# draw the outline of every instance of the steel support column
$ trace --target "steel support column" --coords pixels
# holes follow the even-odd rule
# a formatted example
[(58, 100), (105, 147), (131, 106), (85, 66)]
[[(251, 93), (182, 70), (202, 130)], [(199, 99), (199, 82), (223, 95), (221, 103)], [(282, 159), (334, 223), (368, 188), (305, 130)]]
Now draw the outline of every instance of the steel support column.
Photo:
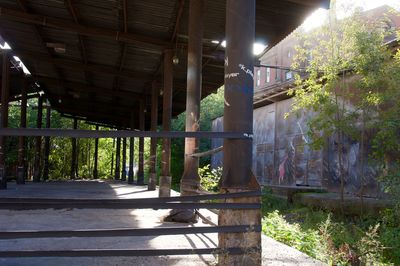
[[(173, 75), (173, 64), (172, 60), (173, 54), (173, 50), (168, 49), (164, 51), (164, 64), (163, 105), (163, 117), (162, 121), (163, 127), (163, 131), (171, 131), (172, 106), (172, 97)], [(171, 181), (170, 169), (171, 145), (171, 140), (164, 137), (162, 146), (161, 173), (159, 183), (159, 197), (170, 197)]]
[[(144, 137), (140, 137), (139, 140), (139, 159), (138, 164), (137, 183), (139, 185), (143, 185), (144, 183)], [(146, 130), (145, 129), (145, 104), (143, 100), (141, 102), (140, 100), (139, 117), (139, 129), (142, 131)]]
[[(3, 56), (2, 61), (2, 69), (1, 92), (1, 102), (0, 125), (1, 128), (6, 128), (8, 125), (8, 104), (9, 90), (10, 66), (9, 55), (7, 50), (2, 50)], [(0, 136), (0, 189), (6, 189), (7, 185), (6, 160), (6, 136)]]
[[(94, 157), (94, 165), (93, 174), (93, 178), (96, 179), (98, 178), (98, 150), (99, 138), (95, 138), (95, 142)], [(96, 124), (96, 128), (97, 132), (99, 130), (99, 126), (97, 125)]]
[[(255, 0), (227, 0), (226, 11), (226, 41), (227, 45), (225, 55), (225, 91), (224, 96), (225, 100), (224, 113), (224, 131), (252, 133), (253, 129), (253, 92), (254, 88), (253, 71), (254, 63), (253, 48), (255, 29)], [(260, 189), (251, 171), (252, 161), (252, 140), (234, 139), (224, 139), (223, 175), (221, 182), (221, 193), (232, 193)], [(225, 249), (232, 247), (238, 247), (248, 249), (248, 253), (241, 255), (225, 255), (219, 256), (219, 265), (261, 265), (261, 233), (248, 232), (250, 233), (219, 233), (219, 247)], [(261, 225), (261, 210), (220, 210), (218, 219), (220, 226), (245, 224), (256, 225)], [(259, 202), (260, 198), (239, 198), (235, 199), (227, 199), (225, 203), (252, 203)]]
[[(150, 161), (149, 159), (150, 164), (149, 175), (148, 186), (148, 190), (155, 190), (156, 188), (156, 184), (157, 176), (156, 172), (157, 156), (157, 138), (152, 137), (154, 138), (151, 138), (150, 149)], [(153, 80), (152, 87), (152, 91), (151, 114), (151, 131), (157, 131), (158, 113), (158, 102), (159, 90), (156, 82), (154, 81)]]
[[(70, 178), (73, 179), (74, 179), (78, 176), (76, 175), (77, 171), (77, 142), (76, 138), (72, 138), (71, 140), (72, 142), (72, 146), (71, 163), (71, 174)], [(73, 123), (73, 129), (76, 130), (77, 128), (77, 120), (78, 119), (74, 118)]]
[[(44, 165), (43, 176), (43, 180), (47, 180), (49, 177), (49, 164), (50, 146), (50, 137), (45, 137), (44, 144)], [(51, 107), (48, 105), (46, 108), (46, 128), (50, 128), (51, 126)]]
[[(17, 177), (17, 184), (23, 184), (25, 183), (26, 171), (26, 157), (25, 153), (26, 147), (25, 136), (20, 136), (19, 138), (18, 149), (18, 156)], [(20, 120), (20, 128), (26, 128), (26, 124), (27, 104), (27, 94), (26, 89), (27, 83), (26, 79), (24, 79), (23, 84), (21, 88), (21, 99)]]
[[(198, 131), (199, 129), (200, 108), (202, 81), (202, 48), (203, 26), (203, 14), (204, 0), (190, 0), (189, 15), (189, 24), (188, 31), (189, 35), (188, 48), (187, 88), (186, 109), (186, 131)], [(198, 174), (199, 158), (190, 156), (190, 155), (198, 152), (199, 144), (199, 140), (195, 138), (185, 138), (185, 145), (184, 172), (181, 181), (181, 196), (188, 195), (197, 194), (200, 189), (200, 178)]]
[(113, 139), (112, 149), (111, 160), (111, 164), (110, 177), (114, 176), (113, 175), (114, 165), (114, 155), (115, 143), (116, 139), (114, 137)]
[(121, 148), (121, 138), (117, 138), (116, 143), (116, 147), (115, 164), (115, 174), (114, 179), (116, 180), (120, 180), (120, 168), (121, 160), (120, 162)]
[(122, 141), (122, 169), (121, 173), (122, 173), (121, 177), (121, 181), (126, 181), (126, 176), (127, 174), (126, 169), (127, 153), (126, 155), (127, 143), (127, 138), (123, 138)]
[[(129, 165), (128, 178), (128, 182), (129, 184), (133, 184), (134, 182), (134, 137), (131, 137), (129, 141)], [(133, 132), (134, 128), (134, 116), (132, 112), (131, 117), (130, 124), (130, 128)]]
[[(40, 182), (41, 176), (42, 175), (41, 170), (41, 155), (42, 137), (36, 137), (35, 140), (35, 148), (34, 167), (33, 182)], [(38, 99), (37, 116), (37, 128), (42, 128), (42, 124), (43, 106), (43, 96), (39, 95)]]

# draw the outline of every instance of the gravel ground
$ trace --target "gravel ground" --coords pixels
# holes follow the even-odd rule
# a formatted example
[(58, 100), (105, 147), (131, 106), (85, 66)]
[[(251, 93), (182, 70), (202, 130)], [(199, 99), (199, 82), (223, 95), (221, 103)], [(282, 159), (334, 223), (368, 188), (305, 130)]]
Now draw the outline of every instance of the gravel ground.
[[(178, 226), (194, 226), (185, 224), (169, 223), (162, 223), (161, 219), (169, 210), (158, 210), (144, 209), (140, 210), (80, 209), (49, 209), (47, 210), (25, 210), (21, 211), (5, 210), (0, 210), (0, 230), (60, 230), (124, 228), (134, 227), (141, 228)], [(218, 242), (218, 235), (214, 234), (196, 234), (164, 236), (79, 238), (65, 238), (51, 239), (47, 238), (33, 239), (0, 240), (0, 250), (51, 250), (74, 249), (126, 249), (171, 248), (209, 248), (216, 247)], [(28, 184), (18, 187), (11, 185), (9, 190), (0, 192), (0, 197), (35, 197), (58, 198), (137, 198), (156, 197), (159, 191), (149, 191), (143, 186), (135, 186), (118, 183), (84, 181), (76, 182), (54, 182), (42, 184)], [(64, 257), (50, 258), (0, 258), (0, 265), (55, 265), (59, 266), (84, 265), (215, 265), (215, 257), (211, 255), (192, 255), (186, 256), (132, 257), (100, 257), (68, 258)], [(263, 235), (262, 239), (263, 253), (263, 265), (323, 265), (323, 264), (294, 249)], [(217, 215), (208, 211), (202, 211), (203, 215), (210, 217), (213, 221), (217, 221)], [(200, 221), (196, 226), (208, 226)]]

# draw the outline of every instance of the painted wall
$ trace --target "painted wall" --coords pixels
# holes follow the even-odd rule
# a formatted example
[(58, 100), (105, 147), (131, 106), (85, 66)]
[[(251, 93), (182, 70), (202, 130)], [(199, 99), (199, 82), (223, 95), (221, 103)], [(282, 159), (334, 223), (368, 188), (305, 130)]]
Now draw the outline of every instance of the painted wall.
[[(284, 119), (285, 114), (290, 110), (292, 98), (261, 107), (254, 110), (253, 130), (254, 134), (253, 145), (253, 171), (260, 183), (264, 185), (269, 184), (287, 186), (302, 186), (323, 187), (335, 193), (340, 190), (340, 180), (338, 172), (337, 145), (334, 137), (327, 139), (327, 144), (324, 149), (317, 151), (310, 148), (308, 144), (307, 129), (306, 123), (307, 119), (313, 113), (307, 113), (300, 116), (292, 115)], [(363, 155), (366, 165), (364, 181), (365, 187), (364, 195), (376, 196), (380, 193), (376, 179), (377, 171), (373, 166), (367, 165), (369, 149), (366, 145), (364, 155), (360, 154), (360, 145), (357, 141), (346, 138), (343, 151), (345, 173), (345, 191), (357, 195), (360, 191), (361, 177), (360, 160)], [(212, 168), (222, 166), (222, 160), (223, 152), (212, 156)], [(223, 131), (223, 116), (214, 120), (212, 127), (213, 131)], [(213, 140), (212, 144), (214, 148), (221, 146), (223, 140)]]

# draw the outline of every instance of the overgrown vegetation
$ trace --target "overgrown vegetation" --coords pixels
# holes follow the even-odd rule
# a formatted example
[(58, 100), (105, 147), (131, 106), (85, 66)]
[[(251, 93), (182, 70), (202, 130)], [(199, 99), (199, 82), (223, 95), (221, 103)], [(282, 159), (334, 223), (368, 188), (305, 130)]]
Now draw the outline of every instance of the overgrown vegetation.
[(388, 210), (375, 217), (347, 217), (316, 209), (311, 209), (301, 205), (289, 204), (284, 200), (272, 195), (270, 191), (265, 190), (263, 196), (263, 216), (262, 229), (265, 234), (279, 241), (295, 248), (313, 257), (331, 265), (400, 265), (400, 221), (392, 210)]
[[(380, 174), (386, 191), (394, 194), (394, 199), (398, 199), (400, 180), (399, 168), (400, 140), (400, 91), (397, 86), (400, 82), (400, 50), (394, 51), (385, 43), (386, 37), (395, 33), (388, 28), (386, 18), (378, 19), (366, 19), (358, 10), (350, 17), (338, 22), (335, 7), (335, 1), (330, 1), (333, 5), (330, 11), (329, 22), (312, 33), (303, 35), (298, 46), (293, 68), (297, 69), (301, 67), (306, 69), (305, 73), (296, 74), (296, 87), (289, 92), (295, 97), (291, 113), (301, 114), (305, 111), (313, 112), (313, 116), (307, 121), (310, 144), (314, 149), (319, 149), (326, 145), (328, 138), (332, 139), (337, 148), (337, 166), (342, 202), (347, 171), (343, 159), (343, 149), (346, 137), (360, 142), (360, 152), (364, 154), (366, 148), (372, 146), (369, 158), (365, 159), (361, 155), (360, 169), (358, 178), (361, 182), (360, 194), (362, 199), (364, 188), (364, 182), (366, 159), (370, 160), (370, 165), (375, 165)], [(371, 136), (368, 144), (364, 139), (367, 134)]]

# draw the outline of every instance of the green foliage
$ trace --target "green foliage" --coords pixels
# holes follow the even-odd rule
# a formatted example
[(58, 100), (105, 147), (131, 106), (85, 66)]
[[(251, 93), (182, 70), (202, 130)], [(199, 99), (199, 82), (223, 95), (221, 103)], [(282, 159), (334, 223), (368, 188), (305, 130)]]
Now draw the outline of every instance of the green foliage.
[[(224, 88), (220, 87), (216, 93), (209, 95), (201, 101), (200, 112), (200, 118), (199, 122), (201, 131), (211, 131), (212, 120), (223, 115), (224, 101)], [(171, 167), (172, 183), (175, 188), (179, 188), (179, 184), (181, 177), (183, 173), (184, 157), (184, 139), (172, 139), (171, 144)], [(172, 122), (172, 130), (177, 131), (184, 131), (185, 127), (186, 113), (184, 112), (176, 117)], [(202, 151), (206, 151), (211, 149), (211, 139), (200, 139), (199, 150)], [(210, 157), (204, 157), (200, 159), (200, 166), (204, 166), (210, 163)]]
[(201, 187), (206, 190), (210, 192), (217, 192), (219, 189), (219, 181), (222, 175), (222, 167), (218, 167), (217, 169), (211, 169), (209, 164), (199, 168), (198, 171), (200, 178)]
[(285, 199), (278, 198), (268, 190), (264, 190), (262, 201), (262, 210), (263, 214), (262, 229), (265, 234), (279, 241), (295, 248), (305, 253), (330, 265), (400, 265), (400, 226), (398, 217), (392, 210), (388, 210), (375, 217), (347, 217), (330, 213), (322, 210), (312, 209), (301, 205), (288, 203)]

